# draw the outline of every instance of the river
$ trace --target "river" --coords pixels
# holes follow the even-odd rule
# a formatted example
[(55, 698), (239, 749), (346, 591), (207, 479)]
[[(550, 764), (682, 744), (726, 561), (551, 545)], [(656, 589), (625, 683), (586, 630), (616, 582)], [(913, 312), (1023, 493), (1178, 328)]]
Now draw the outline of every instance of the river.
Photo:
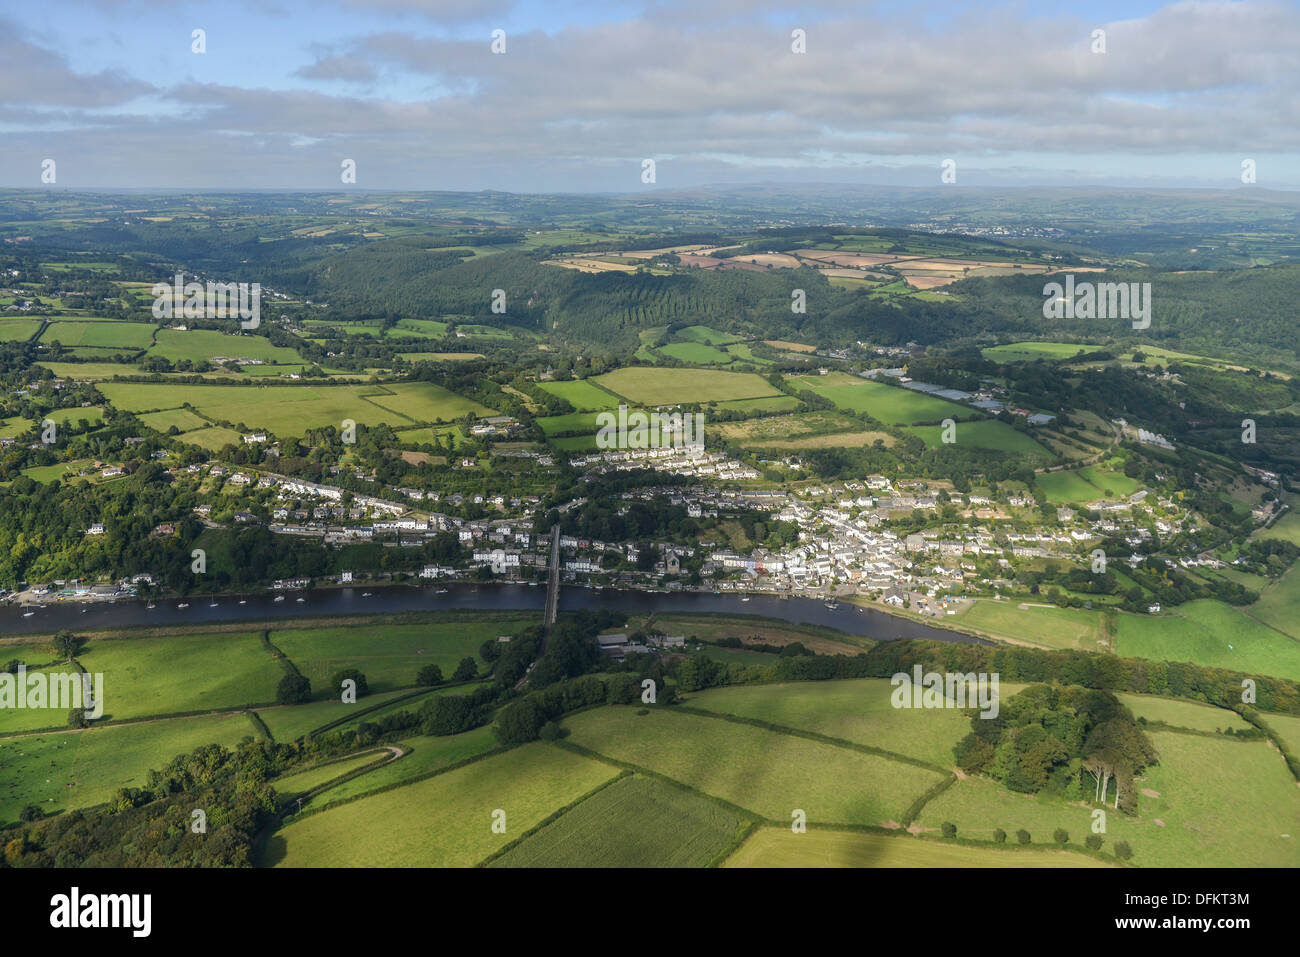
[[(338, 616), (451, 609), (468, 610), (543, 610), (546, 597), (546, 587), (514, 584), (473, 585), (466, 583), (451, 583), (441, 586), (388, 586), (331, 588), (286, 592), (281, 602), (270, 592), (233, 596), (156, 599), (153, 609), (143, 600), (104, 602), (57, 602), (38, 609), (28, 618), (18, 606), (0, 607), (0, 636), (55, 632), (62, 629), (94, 631), (139, 626), (180, 625), (267, 620), (322, 615)], [(955, 642), (989, 643), (971, 636), (843, 602), (834, 610), (819, 599), (754, 595), (747, 601), (740, 595), (691, 592), (656, 593), (563, 586), (559, 610), (606, 608), (641, 615), (651, 613), (716, 613), (754, 615), (831, 628), (877, 640), (922, 639)]]

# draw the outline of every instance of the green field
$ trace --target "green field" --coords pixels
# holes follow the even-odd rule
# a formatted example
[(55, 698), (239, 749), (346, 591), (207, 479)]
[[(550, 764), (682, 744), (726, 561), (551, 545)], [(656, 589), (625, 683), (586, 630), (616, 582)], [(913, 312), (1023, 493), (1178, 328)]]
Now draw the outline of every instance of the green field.
[(0, 342), (19, 342), (29, 340), (42, 327), (42, 321), (33, 319), (6, 319), (0, 319)]
[[(1002, 422), (990, 418), (973, 421), (955, 423), (953, 432), (954, 444), (958, 447), (972, 447), (1006, 452), (1011, 455), (1047, 459), (1055, 458), (1051, 453), (1031, 437)], [(943, 425), (909, 427), (907, 431), (921, 438), (929, 448), (942, 448)]]
[(713, 402), (772, 396), (779, 393), (766, 380), (754, 373), (740, 373), (699, 369), (676, 369), (625, 367), (600, 376), (593, 380), (616, 394), (626, 397), (629, 405), (653, 406)]
[(326, 806), (363, 794), (368, 794), (385, 787), (414, 779), (491, 750), (499, 745), (489, 725), (455, 735), (447, 736), (417, 736), (401, 739), (395, 743), (409, 751), (403, 757), (364, 775), (331, 788), (316, 799), (319, 805)]
[(1247, 608), (1245, 613), (1300, 641), (1300, 575), (1297, 571), (1297, 565), (1293, 565), (1278, 579), (1270, 582), (1263, 590), (1258, 601)]
[(258, 631), (239, 633), (191, 634), (151, 638), (131, 638), (90, 641), (77, 658), (89, 673), (104, 673), (104, 718), (116, 720), (193, 711), (227, 709), (273, 702), (283, 670), (261, 643)]
[(140, 368), (133, 364), (127, 364), (107, 362), (78, 362), (80, 363), (39, 361), (40, 366), (49, 369), (57, 376), (62, 378), (92, 380), (110, 379), (115, 376), (136, 375), (140, 374)]
[(151, 324), (120, 321), (60, 321), (50, 323), (41, 337), (41, 342), (46, 345), (57, 341), (66, 346), (88, 346), (133, 349), (144, 349), (151, 345), (156, 327)]
[(539, 382), (538, 387), (547, 392), (569, 402), (578, 412), (586, 412), (617, 408), (620, 402), (619, 398), (593, 385), (584, 379), (558, 382)]
[(440, 338), (445, 336), (451, 328), (450, 323), (434, 320), (409, 318), (399, 320), (396, 325), (388, 330), (386, 335), (390, 337), (398, 337), (411, 335), (424, 338)]
[(67, 428), (78, 425), (83, 419), (92, 425), (100, 424), (103, 419), (103, 409), (99, 407), (77, 407), (69, 408), (52, 409), (45, 413), (43, 417), (55, 421), (60, 428)]
[(797, 398), (783, 395), (767, 398), (737, 400), (714, 403), (712, 407), (721, 410), (732, 410), (742, 412), (788, 412), (800, 408), (801, 404)]
[(1025, 851), (978, 847), (918, 839), (902, 835), (895, 837), (870, 833), (812, 828), (803, 834), (795, 834), (790, 828), (764, 828), (755, 832), (725, 863), (726, 867), (790, 868), (829, 867), (941, 868), (958, 867), (990, 868), (1105, 867), (1105, 862), (1075, 852), (1044, 849)]
[(1056, 472), (1043, 473), (1036, 476), (1036, 483), (1042, 490), (1048, 501), (1054, 504), (1072, 504), (1096, 501), (1103, 498), (1102, 490), (1088, 482), (1083, 476), (1080, 470), (1064, 470)]
[(417, 672), (426, 665), (439, 665), (445, 677), (450, 678), (460, 660), (468, 656), (478, 659), (478, 649), (484, 641), (515, 632), (533, 619), (529, 617), (506, 620), (471, 620), (425, 624), (330, 627), (272, 631), (270, 639), (312, 682), (314, 691), (321, 695), (338, 693), (324, 687), (332, 674), (345, 667), (357, 667), (366, 675), (369, 687), (376, 692), (414, 686)]
[(690, 342), (707, 343), (716, 346), (722, 346), (741, 341), (741, 337), (714, 329), (705, 325), (694, 325), (674, 331), (674, 337)]
[(929, 710), (893, 708), (890, 698), (893, 687), (886, 678), (818, 682), (799, 682), (726, 687), (688, 695), (684, 702), (692, 707), (814, 732), (902, 754), (946, 768), (953, 764), (952, 747), (970, 731), (970, 720), (957, 709)]
[(261, 385), (236, 386), (127, 383), (105, 383), (100, 389), (115, 407), (134, 412), (174, 409), (188, 403), (211, 419), (243, 424), (251, 429), (267, 429), (278, 435), (299, 435), (308, 428), (332, 425), (338, 428), (345, 418), (362, 425), (389, 424), (395, 426), (455, 419), (471, 412), (477, 415), (491, 414), (485, 407), (425, 381), (385, 385), (325, 385), (321, 386)]
[[(474, 865), (566, 805), (573, 802), (618, 773), (614, 768), (538, 741), (436, 776), (317, 813), (290, 824), (271, 838), (267, 860), (286, 867), (464, 867)], [(505, 811), (505, 833), (493, 833), (493, 812)]]
[(620, 780), (594, 794), (491, 863), (495, 867), (701, 867), (707, 865), (735, 840), (745, 821), (735, 813), (699, 796), (645, 776), (635, 775)]
[(969, 408), (905, 388), (889, 386), (841, 373), (832, 373), (825, 376), (794, 376), (787, 380), (795, 389), (806, 389), (829, 400), (841, 409), (856, 412), (865, 412), (882, 423), (894, 425), (914, 425), (921, 422), (937, 422), (947, 418), (957, 419), (972, 414)]
[(542, 431), (544, 435), (548, 436), (581, 431), (595, 433), (598, 427), (597, 422), (597, 416), (601, 413), (593, 412), (577, 412), (556, 416), (549, 416), (536, 419), (536, 423)]
[(182, 432), (207, 428), (208, 422), (188, 409), (176, 409), (144, 414), (139, 416), (140, 420), (148, 427), (164, 434), (174, 426)]
[[(39, 804), (47, 813), (74, 807), (83, 807), (108, 801), (119, 787), (144, 787), (148, 771), (159, 768), (175, 756), (212, 743), (233, 747), (245, 737), (256, 735), (251, 719), (241, 713), (165, 720), (126, 726), (108, 726), (70, 733), (51, 733), (25, 737), (0, 739), (0, 822), (13, 822), (24, 805)], [(106, 698), (112, 695), (111, 686), (105, 689)]]
[(268, 338), (254, 334), (238, 335), (209, 330), (192, 330), (160, 329), (157, 334), (156, 341), (147, 354), (174, 361), (185, 360), (211, 360), (218, 357), (259, 359), (265, 362), (288, 363), (301, 363), (302, 359), (294, 349), (273, 345)]
[(338, 760), (322, 763), (275, 778), (271, 783), (281, 798), (287, 798), (299, 795), (357, 769), (391, 757), (391, 753), (382, 748), (368, 750), (364, 753)]
[[(355, 704), (344, 704), (338, 696), (302, 704), (271, 707), (258, 710), (258, 714), (277, 742), (288, 742), (325, 725), (346, 718), (350, 714), (410, 693), (409, 688), (362, 696)], [(418, 707), (418, 700), (412, 707)]]
[(734, 357), (715, 347), (693, 342), (669, 343), (659, 348), (659, 352), (665, 356), (684, 362), (700, 365), (725, 365), (730, 363)]
[[(1128, 841), (1134, 852), (1133, 864), (1163, 867), (1294, 867), (1300, 865), (1300, 846), (1294, 836), (1300, 808), (1300, 792), (1278, 753), (1267, 742), (1153, 731), (1150, 736), (1161, 758), (1136, 784), (1144, 790), (1135, 817), (1107, 809), (1106, 850), (1119, 841)], [(1013, 840), (1017, 828), (1029, 829), (1035, 844), (1047, 844), (1057, 826), (1068, 830), (1073, 845), (1080, 846), (1091, 828), (1090, 807), (1057, 799), (1014, 793), (985, 778), (970, 778), (959, 782), (925, 806), (918, 824), (936, 830), (945, 820), (957, 824), (959, 836), (990, 841), (993, 829), (1000, 826)]]
[(1144, 718), (1151, 722), (1161, 722), (1170, 726), (1192, 730), (1214, 732), (1229, 728), (1239, 731), (1248, 729), (1250, 725), (1233, 711), (1187, 700), (1150, 695), (1125, 694), (1121, 693), (1116, 696), (1138, 718)]
[(1206, 666), (1225, 668), (1250, 674), (1263, 674), (1300, 681), (1300, 642), (1256, 621), (1240, 610), (1210, 599), (1185, 603), (1163, 615), (1153, 616), (1118, 613), (1115, 652), (1121, 656), (1170, 661), (1186, 661)]
[(991, 361), (1002, 363), (1022, 362), (1043, 359), (1060, 359), (1073, 357), (1081, 352), (1085, 353), (1100, 350), (1107, 347), (1086, 344), (1037, 341), (1028, 341), (990, 347), (982, 350), (983, 357)]
[(612, 706), (580, 713), (565, 719), (574, 743), (614, 759), (645, 768), (774, 820), (790, 820), (793, 809), (804, 809), (810, 822), (825, 823), (876, 824), (900, 818), (914, 799), (943, 778), (941, 774), (871, 754), (715, 718), (657, 708), (640, 715), (632, 707)]
[(1267, 727), (1281, 740), (1283, 744), (1294, 757), (1300, 758), (1300, 716), (1266, 713), (1260, 716)]
[(195, 445), (213, 452), (218, 452), (227, 445), (233, 445), (237, 447), (242, 446), (242, 436), (239, 432), (222, 427), (212, 426), (183, 433), (180, 438), (190, 444)]
[(1020, 602), (1014, 597), (1008, 601), (976, 600), (970, 608), (960, 614), (959, 622), (993, 635), (1024, 639), (1046, 647), (1095, 651), (1101, 650), (1106, 639), (1102, 614), (1099, 610), (1071, 609), (1041, 606), (1027, 602), (1029, 607), (1019, 609)]

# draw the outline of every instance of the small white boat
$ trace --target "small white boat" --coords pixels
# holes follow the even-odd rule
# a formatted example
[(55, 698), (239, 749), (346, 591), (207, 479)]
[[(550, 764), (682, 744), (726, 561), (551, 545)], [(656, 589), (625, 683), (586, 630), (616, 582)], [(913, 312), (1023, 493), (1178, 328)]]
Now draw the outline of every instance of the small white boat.
[(748, 596), (746, 596), (739, 599), (743, 602), (748, 602), (752, 599)]
[(184, 609), (189, 607), (189, 603), (179, 603), (177, 606), (178, 609)]
[(364, 592), (361, 597), (364, 598), (372, 597), (372, 593), (368, 592)]
[(274, 601), (277, 602), (281, 602), (285, 600), (285, 598), (283, 595), (279, 595), (275, 597)]
[(246, 600), (242, 600), (242, 599), (237, 603), (241, 605), (242, 605), (246, 604)]
[(296, 599), (296, 602), (301, 603), (305, 602), (305, 598), (300, 597)]
[(30, 617), (34, 615), (34, 611), (28, 611), (23, 614), (23, 617)]
[(215, 602), (211, 602), (208, 607), (213, 608), (218, 607), (219, 603)]
[[(443, 588), (436, 590), (435, 594), (444, 594), (448, 593), (448, 589)], [(477, 591), (477, 589), (474, 590)]]
[(147, 604), (147, 609), (154, 609), (156, 606), (156, 604), (151, 602)]

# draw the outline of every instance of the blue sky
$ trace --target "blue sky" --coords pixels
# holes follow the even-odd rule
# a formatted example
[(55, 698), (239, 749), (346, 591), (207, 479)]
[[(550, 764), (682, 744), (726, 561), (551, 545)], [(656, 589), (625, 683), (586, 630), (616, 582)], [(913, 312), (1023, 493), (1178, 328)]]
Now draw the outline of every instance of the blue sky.
[[(720, 183), (820, 181), (933, 185), (945, 158), (956, 161), (957, 185), (1137, 185), (1239, 188), (1241, 161), (1254, 159), (1260, 187), (1300, 188), (1300, 107), (1300, 11), (1294, 3), (927, 3), (830, 0), (805, 5), (749, 0), (675, 0), (543, 3), (502, 0), (338, 0), (196, 3), (161, 0), (47, 0), (0, 14), (0, 186), (38, 186), (42, 159), (56, 159), (59, 187), (339, 188), (342, 160), (356, 161), (357, 188), (546, 191), (631, 191)], [(506, 53), (495, 56), (489, 48), (493, 29), (506, 30)], [(206, 54), (191, 52), (191, 30), (206, 30)], [(639, 179), (645, 157), (657, 160), (656, 183)], [(1106, 30), (1106, 53), (1091, 52), (1091, 31)], [(806, 30), (806, 54), (790, 50), (794, 28)]]

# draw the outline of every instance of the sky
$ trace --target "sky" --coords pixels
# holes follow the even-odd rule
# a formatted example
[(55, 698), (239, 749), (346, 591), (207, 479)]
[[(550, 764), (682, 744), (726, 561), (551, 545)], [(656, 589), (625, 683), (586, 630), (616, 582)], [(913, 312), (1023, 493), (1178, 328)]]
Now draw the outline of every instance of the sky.
[[(824, 182), (919, 186), (1102, 186), (1300, 189), (1300, 2), (925, 2), (717, 0), (576, 0), (548, 3), (488, 0), (236, 0), (220, 3), (161, 0), (44, 0), (0, 6), (0, 186), (32, 188), (407, 190), (501, 190), (517, 192), (650, 192), (715, 184)], [(1254, 184), (1243, 184), (1244, 162), (1253, 160)], [(645, 182), (645, 160), (654, 160), (654, 182)], [(355, 168), (355, 182), (344, 182), (346, 160)], [(54, 183), (41, 181), (52, 159)]]

